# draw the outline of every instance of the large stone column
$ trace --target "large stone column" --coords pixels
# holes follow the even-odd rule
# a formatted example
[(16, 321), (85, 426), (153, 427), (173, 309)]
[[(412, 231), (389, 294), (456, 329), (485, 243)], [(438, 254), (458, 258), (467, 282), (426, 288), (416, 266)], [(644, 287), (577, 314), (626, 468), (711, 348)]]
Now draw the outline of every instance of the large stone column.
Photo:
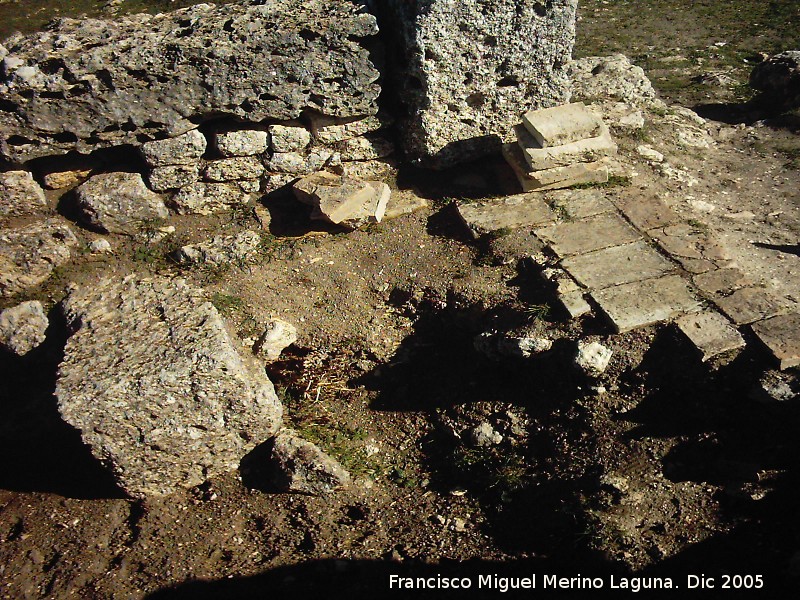
[(407, 156), (425, 166), (440, 168), (498, 151), (513, 124), (518, 123), (522, 113), (533, 108), (544, 108), (567, 102), (571, 94), (566, 69), (574, 43), (577, 0), (387, 0), (374, 5), (383, 5), (383, 34), (394, 33), (396, 43), (391, 46), (395, 68), (394, 87), (406, 114), (401, 123), (401, 133)]

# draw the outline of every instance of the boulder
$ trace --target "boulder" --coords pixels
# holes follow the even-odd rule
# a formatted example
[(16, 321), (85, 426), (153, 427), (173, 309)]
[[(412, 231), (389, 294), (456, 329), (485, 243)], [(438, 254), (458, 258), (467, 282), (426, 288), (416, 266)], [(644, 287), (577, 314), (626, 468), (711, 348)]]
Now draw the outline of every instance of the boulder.
[(140, 174), (124, 172), (97, 174), (78, 187), (75, 194), (77, 205), (83, 220), (92, 226), (109, 233), (136, 234), (146, 221), (165, 219), (170, 215), (160, 196), (147, 188)]
[(577, 0), (460, 0), (388, 0), (382, 4), (386, 20), (384, 30), (395, 34), (399, 58), (396, 67), (398, 89), (408, 115), (401, 124), (405, 149), (410, 158), (432, 167), (444, 167), (499, 151), (501, 143), (524, 111), (530, 108), (544, 108), (566, 103), (570, 96), (570, 82), (567, 71), (574, 41)]
[(46, 332), (49, 323), (42, 305), (39, 301), (28, 301), (0, 312), (0, 347), (19, 356), (23, 356), (40, 345), (46, 339)]
[(283, 428), (275, 438), (272, 454), (272, 461), (275, 469), (274, 482), (277, 487), (284, 491), (305, 493), (313, 495), (322, 495), (330, 493), (349, 484), (351, 479), (349, 474), (339, 462), (326, 454), (314, 444), (301, 438), (295, 431)]
[(78, 430), (94, 455), (111, 469), (120, 487), (133, 497), (170, 494), (178, 489), (196, 486), (216, 475), (236, 469), (245, 454), (274, 435), (281, 425), (282, 407), (264, 370), (240, 356), (218, 313), (200, 290), (179, 279), (131, 277), (111, 278), (72, 291), (62, 305), (71, 334), (67, 341), (55, 391), (61, 417)]
[(491, 424), (487, 422), (484, 422), (466, 432), (467, 439), (472, 446), (477, 447), (488, 447), (499, 444), (503, 441), (503, 436), (493, 428)]
[(217, 5), (205, 3), (167, 13), (127, 15), (110, 19), (61, 19), (45, 31), (10, 38), (0, 72), (0, 92), (5, 108), (0, 114), (0, 155), (15, 162), (76, 150), (86, 154), (98, 148), (179, 136), (209, 118), (228, 116), (251, 122), (295, 120), (306, 110), (341, 118), (376, 114), (380, 74), (371, 61), (369, 38), (377, 33), (376, 19), (355, 3), (318, 0), (265, 0)]
[(47, 209), (47, 204), (44, 192), (28, 171), (9, 171), (0, 173), (0, 218), (8, 216), (23, 216), (38, 213)]
[(762, 101), (772, 109), (783, 112), (800, 107), (800, 51), (794, 50), (774, 55), (756, 66), (753, 70), (750, 77), (750, 86), (762, 92)]
[(71, 257), (71, 249), (77, 245), (78, 241), (71, 229), (57, 220), (53, 219), (20, 228), (12, 229), (0, 232), (0, 296), (10, 296), (42, 283), (50, 276), (54, 269), (67, 263)]

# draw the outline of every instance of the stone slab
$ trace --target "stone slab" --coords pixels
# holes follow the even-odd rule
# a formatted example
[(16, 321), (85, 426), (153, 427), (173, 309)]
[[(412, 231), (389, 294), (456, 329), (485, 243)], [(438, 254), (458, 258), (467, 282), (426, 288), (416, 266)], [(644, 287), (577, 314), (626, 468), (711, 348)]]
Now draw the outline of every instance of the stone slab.
[(424, 198), (411, 194), (407, 194), (398, 192), (393, 195), (392, 199), (388, 204), (384, 216), (385, 220), (397, 218), (417, 211), (428, 207), (428, 202)]
[(577, 291), (559, 295), (558, 300), (570, 316), (571, 318), (575, 318), (591, 312), (591, 307), (584, 297), (582, 292)]
[(639, 240), (642, 236), (617, 214), (601, 214), (584, 220), (560, 223), (547, 227), (535, 230), (535, 234), (546, 243), (550, 245), (551, 249), (560, 257), (586, 253)]
[(592, 292), (591, 296), (608, 318), (615, 330), (619, 333), (669, 320), (679, 315), (696, 311), (699, 305), (687, 283), (679, 275), (669, 275), (664, 277), (625, 284)]
[(542, 191), (566, 188), (577, 185), (604, 183), (608, 181), (609, 168), (605, 163), (598, 162), (589, 164), (571, 178), (548, 184), (544, 184), (530, 176), (529, 169), (521, 150), (517, 144), (504, 144), (502, 148), (503, 155), (515, 174), (524, 192), (535, 191)]
[(523, 125), (516, 125), (514, 130), (518, 143), (523, 151), (523, 155), (531, 170), (535, 171), (568, 166), (578, 163), (585, 163), (594, 162), (608, 156), (616, 154), (617, 146), (613, 141), (607, 128), (602, 126), (600, 135), (566, 144), (544, 148), (539, 145), (537, 141)]
[(774, 316), (786, 311), (789, 302), (760, 287), (744, 287), (725, 297), (717, 297), (713, 299), (714, 303), (729, 317), (738, 325), (748, 324)]
[(549, 192), (545, 195), (546, 200), (557, 213), (568, 219), (582, 219), (599, 214), (611, 212), (616, 210), (614, 206), (606, 197), (603, 191), (596, 189), (566, 189)]
[(510, 197), (466, 204), (461, 203), (457, 205), (458, 214), (472, 235), (476, 239), (488, 233), (502, 229), (515, 228), (526, 226), (539, 226), (556, 221), (555, 214), (539, 195), (531, 194), (518, 194)]
[(730, 256), (727, 250), (717, 238), (713, 235), (687, 224), (678, 224), (648, 231), (649, 235), (669, 254), (683, 266), (689, 273), (699, 274), (730, 265)]
[(598, 136), (602, 132), (603, 122), (582, 103), (573, 103), (554, 107), (527, 112), (523, 117), (523, 124), (542, 148), (561, 145)]
[(616, 285), (658, 277), (674, 269), (674, 265), (647, 244), (643, 239), (632, 243), (600, 250), (568, 258), (562, 261), (562, 266), (580, 283), (590, 289), (600, 289)]
[(736, 328), (732, 326), (728, 320), (717, 312), (703, 312), (682, 317), (676, 321), (679, 330), (693, 343), (700, 353), (703, 362), (721, 354), (739, 349), (745, 346), (745, 340)]
[(753, 282), (749, 277), (736, 268), (728, 267), (705, 272), (705, 273), (694, 275), (693, 280), (694, 285), (703, 292), (709, 294), (719, 294), (728, 295), (741, 288), (752, 284)]
[(586, 178), (601, 171), (604, 167), (606, 171), (605, 179), (607, 182), (607, 174), (608, 168), (606, 162), (596, 161), (589, 163), (578, 163), (567, 166), (553, 168), (537, 171), (531, 171), (528, 175), (533, 181), (541, 187), (549, 186), (565, 182), (567, 182), (564, 187), (586, 182)]
[(779, 362), (781, 371), (786, 369), (800, 365), (800, 313), (791, 313), (770, 318), (753, 324), (752, 329), (761, 341), (772, 353)]
[(661, 200), (655, 197), (634, 195), (620, 198), (616, 201), (616, 205), (631, 222), (641, 230), (645, 230), (672, 225), (681, 221), (681, 217)]

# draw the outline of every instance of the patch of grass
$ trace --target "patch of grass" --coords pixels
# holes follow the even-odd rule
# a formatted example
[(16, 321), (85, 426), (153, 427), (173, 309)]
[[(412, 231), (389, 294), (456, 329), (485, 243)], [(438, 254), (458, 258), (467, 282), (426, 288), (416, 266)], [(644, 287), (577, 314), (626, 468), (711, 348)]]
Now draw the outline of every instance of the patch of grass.
[(709, 226), (705, 223), (697, 219), (691, 218), (692, 219), (687, 219), (686, 223), (695, 229), (702, 232), (706, 232), (709, 230)]
[(474, 448), (460, 445), (454, 450), (452, 461), (453, 467), (471, 487), (499, 493), (510, 492), (522, 487), (526, 482), (529, 468), (526, 459), (516, 452), (497, 446)]
[(365, 442), (369, 436), (364, 429), (358, 428), (351, 430), (323, 419), (308, 418), (294, 424), (296, 430), (301, 437), (317, 445), (324, 451), (336, 459), (354, 476), (368, 476), (376, 478), (384, 473), (384, 465), (377, 454), (370, 456), (365, 447)]
[(217, 292), (212, 295), (211, 302), (221, 313), (230, 313), (241, 309), (244, 305), (244, 300), (240, 297), (228, 294)]
[(532, 304), (526, 306), (523, 310), (528, 321), (543, 321), (547, 319), (550, 313), (550, 307), (546, 304)]
[(632, 184), (631, 177), (615, 175), (610, 175), (607, 182), (579, 184), (571, 187), (573, 189), (593, 189), (591, 188), (605, 189), (617, 187), (628, 187)]

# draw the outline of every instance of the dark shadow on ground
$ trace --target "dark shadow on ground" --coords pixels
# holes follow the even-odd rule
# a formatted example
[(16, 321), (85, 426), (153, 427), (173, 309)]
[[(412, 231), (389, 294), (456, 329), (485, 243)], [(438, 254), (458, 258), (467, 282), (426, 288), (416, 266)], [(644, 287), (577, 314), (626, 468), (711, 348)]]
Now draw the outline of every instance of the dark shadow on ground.
[(783, 129), (793, 132), (800, 130), (800, 116), (795, 112), (787, 112), (781, 113), (768, 103), (757, 98), (747, 103), (713, 103), (699, 104), (692, 107), (693, 111), (703, 118), (732, 125), (742, 124), (751, 125), (757, 122), (762, 122), (765, 126), (775, 129)]
[(123, 492), (116, 486), (111, 475), (92, 455), (88, 447), (82, 442), (79, 432), (64, 422), (59, 416), (54, 394), (57, 369), (63, 357), (63, 350), (66, 339), (66, 327), (58, 307), (51, 311), (47, 339), (41, 346), (22, 358), (6, 353), (0, 354), (0, 488), (21, 492), (47, 492), (73, 498), (91, 499), (124, 497)]
[(780, 245), (756, 242), (754, 242), (753, 245), (760, 248), (777, 251), (778, 252), (796, 255), (796, 256), (800, 256), (800, 244), (788, 244)]

